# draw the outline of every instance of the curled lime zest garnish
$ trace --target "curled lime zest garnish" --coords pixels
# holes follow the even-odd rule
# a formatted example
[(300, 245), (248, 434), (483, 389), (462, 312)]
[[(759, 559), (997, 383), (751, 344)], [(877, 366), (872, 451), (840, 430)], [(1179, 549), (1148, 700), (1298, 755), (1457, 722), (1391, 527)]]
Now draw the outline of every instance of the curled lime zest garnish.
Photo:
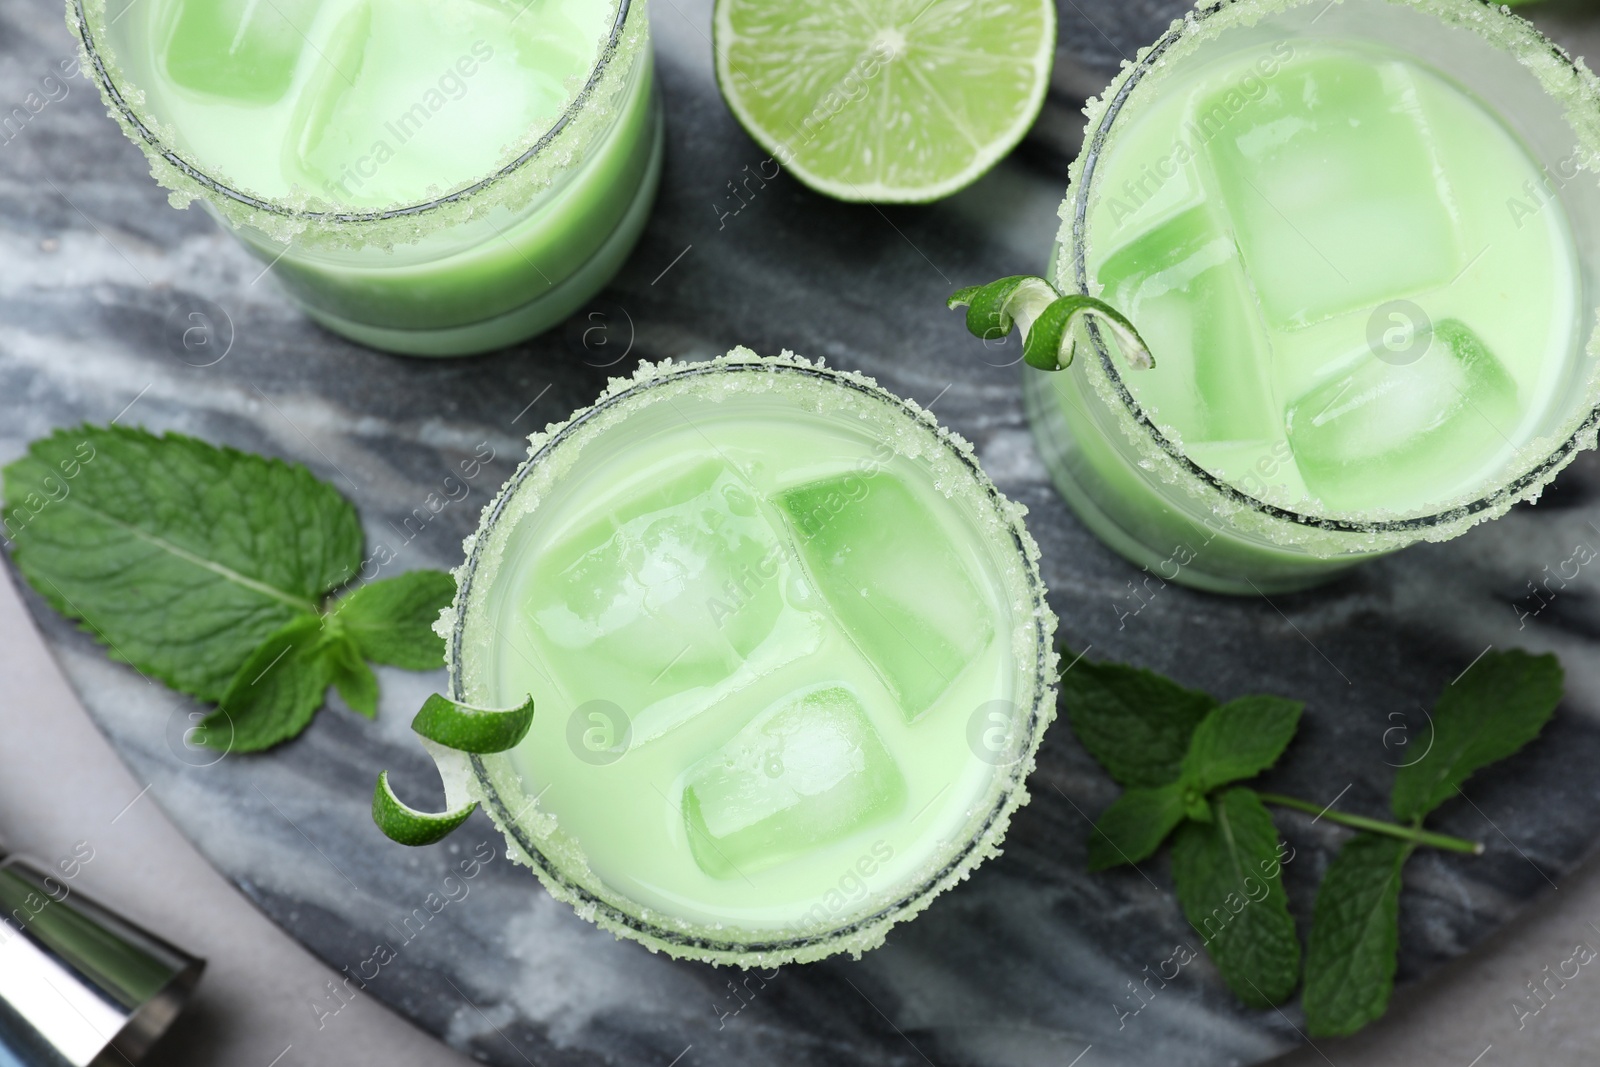
[(416, 810), (401, 802), (394, 793), (388, 779), (387, 770), (379, 773), (373, 798), (372, 811), (373, 820), (380, 830), (392, 840), (407, 846), (422, 846), (436, 843), (458, 828), (476, 809), (477, 802), (473, 801), (456, 810), (439, 813), (429, 813)]
[[(424, 703), (412, 722), (413, 730), (426, 739), (453, 750), (478, 754), (500, 752), (512, 748), (525, 737), (532, 723), (534, 701), (531, 695), (518, 707), (500, 710), (479, 708), (453, 701), (439, 694), (432, 694)], [(372, 813), (374, 821), (384, 834), (399, 843), (412, 846), (434, 844), (459, 827), (477, 807), (476, 801), (444, 813), (427, 813), (409, 807), (397, 798), (389, 784), (387, 770), (378, 777), (373, 799)]]
[(1099, 299), (1081, 294), (1060, 295), (1046, 280), (1032, 276), (1009, 276), (984, 285), (964, 288), (952, 294), (946, 304), (949, 309), (967, 307), (966, 326), (973, 335), (987, 341), (1007, 337), (1015, 324), (1023, 337), (1023, 361), (1040, 370), (1055, 371), (1069, 367), (1075, 356), (1078, 334), (1074, 328), (1079, 317), (1091, 319), (1111, 334), (1124, 359), (1135, 369), (1148, 369), (1156, 365), (1152, 353), (1130, 321), (1114, 308)]
[(501, 710), (482, 709), (454, 701), (435, 693), (428, 698), (413, 720), (412, 729), (420, 735), (443, 746), (459, 751), (478, 754), (501, 752), (513, 747), (521, 741), (530, 728), (534, 711), (534, 701), (531, 695), (518, 707)]

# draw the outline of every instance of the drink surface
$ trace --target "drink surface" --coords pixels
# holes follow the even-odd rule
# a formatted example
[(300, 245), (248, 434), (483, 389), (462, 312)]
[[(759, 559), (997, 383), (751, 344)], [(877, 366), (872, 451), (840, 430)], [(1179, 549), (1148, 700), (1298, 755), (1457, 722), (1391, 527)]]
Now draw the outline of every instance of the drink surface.
[(110, 27), (118, 61), (145, 98), (145, 108), (176, 133), (177, 147), (202, 167), (252, 195), (279, 198), (301, 193), (353, 208), (376, 209), (418, 203), (487, 176), (550, 129), (594, 67), (615, 21), (616, 5), (600, 0), (142, 0), (125, 9)]
[(1014, 642), (1040, 624), (1033, 605), (1016, 602), (1026, 563), (973, 476), (944, 457), (901, 452), (862, 419), (842, 416), (819, 385), (809, 410), (788, 399), (736, 396), (713, 403), (682, 397), (630, 414), (626, 426), (601, 436), (513, 531), (482, 598), (490, 641), (464, 689), (510, 704), (531, 691), (538, 705), (531, 733), (510, 757), (536, 810), (523, 818), (562, 839), (546, 853), (569, 870), (580, 863), (613, 892), (672, 919), (748, 932), (828, 929), (888, 906), (924, 886), (972, 836), (1008, 769), (971, 741), (972, 723), (1000, 732), (1028, 717), (1018, 676), (1033, 678), (1033, 651), (1019, 662)]
[(1487, 483), (1537, 434), (1579, 345), (1577, 268), (1567, 219), (1525, 146), (1470, 92), (1416, 61), (1366, 45), (1294, 39), (1212, 60), (1164, 80), (1128, 115), (1097, 166), (1090, 269), (1108, 300), (1128, 314), (1156, 354), (1157, 369), (1122, 378), (1151, 418), (1201, 467), (1267, 502), (1320, 514), (1423, 513)]

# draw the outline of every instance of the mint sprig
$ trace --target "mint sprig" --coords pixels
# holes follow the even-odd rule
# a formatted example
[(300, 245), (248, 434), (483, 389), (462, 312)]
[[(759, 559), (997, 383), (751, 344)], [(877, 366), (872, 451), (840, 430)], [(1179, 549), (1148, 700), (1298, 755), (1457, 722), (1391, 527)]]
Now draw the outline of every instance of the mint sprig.
[(304, 614), (264, 640), (241, 667), (218, 703), (218, 709), (202, 721), (200, 737), (206, 745), (244, 752), (263, 750), (297, 735), (310, 723), (333, 679), (334, 640), (324, 630), (320, 616)]
[(18, 571), (56, 610), (77, 621), (118, 660), (218, 708), (192, 736), (209, 746), (244, 752), (267, 748), (298, 735), (321, 707), (330, 684), (360, 715), (375, 716), (378, 686), (368, 661), (425, 670), (443, 666), (443, 642), (430, 627), (455, 590), (451, 576), (426, 570), (366, 583), (341, 595), (362, 566), (363, 535), (355, 509), (338, 491), (300, 465), (220, 447), (180, 434), (157, 435), (135, 428), (81, 426), (32, 442), (27, 453), (0, 471), (5, 502), (0, 518)]
[(328, 653), (328, 665), (332, 685), (349, 707), (366, 718), (375, 719), (377, 712), (378, 689), (376, 675), (362, 655), (361, 649), (352, 641), (340, 641)]
[(1158, 787), (1133, 787), (1124, 791), (1105, 811), (1092, 829), (1088, 847), (1088, 866), (1092, 872), (1124, 864), (1136, 864), (1154, 853), (1185, 817), (1186, 807), (1182, 787), (1176, 782)]
[(1287, 807), (1360, 830), (1336, 856), (1318, 890), (1305, 954), (1303, 1006), (1312, 1036), (1352, 1033), (1385, 1012), (1397, 967), (1399, 905), (1403, 864), (1419, 846), (1478, 855), (1482, 845), (1424, 829), (1423, 819), (1458, 791), (1474, 771), (1515, 753), (1540, 732), (1562, 698), (1562, 671), (1554, 656), (1512, 651), (1486, 653), (1442, 693), (1431, 716), (1432, 738), (1424, 755), (1398, 772), (1390, 805), (1397, 822), (1333, 810), (1307, 801), (1237, 785), (1271, 768), (1295, 736), (1303, 705), (1277, 696), (1245, 696), (1223, 704), (1150, 672), (1118, 664), (1079, 662), (1062, 678), (1062, 697), (1072, 728), (1092, 755), (1127, 789), (1102, 815), (1091, 833), (1087, 855), (1091, 871), (1142, 861), (1171, 837), (1173, 878), (1180, 904), (1232, 992), (1249, 1007), (1269, 1007), (1289, 999), (1301, 979), (1301, 952), (1280, 871), (1294, 856), (1280, 841), (1265, 804)]
[(1184, 688), (1150, 671), (1081, 660), (1061, 678), (1068, 718), (1086, 747), (1121, 781), (1147, 783), (1130, 787), (1107, 809), (1093, 829), (1089, 844), (1089, 868), (1095, 870), (1139, 861), (1151, 855), (1175, 829), (1172, 872), (1180, 903), (1233, 993), (1251, 1006), (1266, 1007), (1284, 1000), (1298, 983), (1300, 951), (1281, 882), (1278, 837), (1258, 795), (1247, 788), (1221, 788), (1259, 774), (1275, 762), (1294, 735), (1303, 705), (1274, 696), (1247, 696), (1219, 705), (1211, 696)]
[[(1303, 1000), (1309, 1031), (1315, 1036), (1350, 1034), (1380, 1016), (1386, 1007), (1397, 966), (1399, 896), (1404, 865), (1421, 841), (1368, 832), (1357, 835), (1340, 850), (1318, 891), (1308, 945), (1307, 984)], [(1443, 691), (1433, 709), (1431, 744), (1422, 757), (1398, 770), (1390, 798), (1394, 817), (1419, 832), (1424, 818), (1456, 794), (1475, 771), (1516, 753), (1543, 730), (1563, 695), (1563, 672), (1555, 656), (1513, 651), (1486, 654)]]
[(172, 433), (163, 437), (127, 427), (82, 427), (58, 431), (31, 444), (27, 453), (3, 469), (4, 531), (14, 544), (12, 559), (25, 580), (61, 613), (82, 622), (115, 658), (202, 700), (218, 701), (247, 659), (269, 636), (297, 618), (316, 614), (322, 598), (354, 577), (361, 561), (362, 533), (354, 507), (304, 467), (224, 448)]

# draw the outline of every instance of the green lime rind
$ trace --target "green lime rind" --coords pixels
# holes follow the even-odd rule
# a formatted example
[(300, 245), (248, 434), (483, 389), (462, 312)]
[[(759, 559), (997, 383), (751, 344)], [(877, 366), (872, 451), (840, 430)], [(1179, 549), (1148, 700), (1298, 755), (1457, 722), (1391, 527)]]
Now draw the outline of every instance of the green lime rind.
[(518, 707), (500, 710), (478, 708), (451, 700), (439, 694), (433, 694), (426, 701), (413, 720), (412, 729), (420, 735), (445, 747), (464, 752), (482, 754), (506, 751), (520, 742), (529, 730), (534, 712), (534, 701), (531, 695)]
[(1133, 324), (1117, 310), (1097, 298), (1082, 294), (1061, 295), (1041, 277), (1009, 276), (984, 285), (959, 289), (947, 301), (948, 309), (967, 308), (966, 326), (973, 335), (989, 342), (1007, 336), (1015, 324), (1023, 329), (1023, 360), (1034, 368), (1051, 372), (1067, 368), (1075, 359), (1078, 333), (1075, 327), (1080, 318), (1090, 319), (1110, 333), (1124, 359), (1135, 369), (1148, 369), (1156, 365), (1152, 354)]
[(460, 826), (477, 809), (477, 801), (472, 801), (458, 809), (442, 813), (429, 813), (416, 810), (401, 802), (394, 793), (388, 779), (389, 772), (385, 770), (379, 774), (375, 788), (372, 806), (373, 821), (386, 836), (397, 843), (415, 847), (437, 843)]
[[(478, 754), (501, 752), (513, 747), (525, 737), (532, 723), (535, 702), (531, 696), (520, 706), (508, 709), (482, 709), (459, 703), (434, 693), (425, 702), (413, 720), (412, 729), (425, 739), (455, 751)], [(374, 821), (386, 836), (402, 844), (416, 846), (432, 844), (442, 839), (463, 823), (478, 806), (475, 800), (459, 808), (441, 813), (427, 813), (408, 807), (394, 795), (385, 771), (380, 773), (374, 792), (372, 812)]]
[(967, 308), (966, 326), (973, 335), (985, 340), (996, 340), (1009, 334), (1015, 321), (1005, 308), (1021, 283), (1029, 280), (1029, 276), (1009, 276), (981, 286), (966, 287), (952, 294), (947, 301), (947, 309)]

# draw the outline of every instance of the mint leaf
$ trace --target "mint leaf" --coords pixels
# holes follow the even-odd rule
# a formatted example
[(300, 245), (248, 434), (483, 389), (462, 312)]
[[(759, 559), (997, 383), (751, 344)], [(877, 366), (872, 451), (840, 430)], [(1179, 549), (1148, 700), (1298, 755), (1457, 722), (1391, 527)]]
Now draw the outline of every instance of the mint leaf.
[(1182, 788), (1175, 782), (1158, 788), (1129, 788), (1107, 808), (1093, 828), (1088, 848), (1088, 870), (1099, 871), (1125, 863), (1134, 864), (1151, 855), (1186, 815)]
[(421, 570), (362, 585), (335, 602), (332, 612), (361, 653), (368, 660), (415, 670), (435, 669), (444, 666), (445, 642), (431, 628), (441, 612), (453, 600), (456, 589), (454, 577), (441, 571)]
[(319, 616), (296, 618), (267, 639), (246, 660), (222, 696), (217, 710), (201, 722), (199, 735), (207, 746), (239, 752), (252, 752), (267, 748), (300, 734), (322, 704), (327, 690), (334, 677), (337, 639), (330, 639)]
[(1351, 1034), (1385, 1012), (1392, 989), (1398, 953), (1398, 909), (1402, 867), (1415, 845), (1407, 841), (1361, 832), (1346, 844), (1330, 866), (1318, 891), (1307, 948), (1306, 985), (1302, 1002), (1312, 1037)]
[(1451, 797), (1474, 771), (1513, 754), (1539, 734), (1563, 697), (1563, 671), (1554, 655), (1535, 656), (1519, 650), (1486, 653), (1439, 696), (1432, 717), (1432, 743), (1422, 758), (1398, 771), (1390, 801), (1395, 816), (1403, 822), (1420, 819)]
[(1061, 699), (1074, 733), (1093, 757), (1123, 786), (1159, 786), (1177, 780), (1193, 731), (1217, 702), (1207, 694), (1184, 688), (1153, 672), (1120, 664), (1080, 660), (1061, 677)]
[(1203, 794), (1230, 782), (1253, 777), (1269, 767), (1276, 761), (1295, 734), (1303, 707), (1301, 703), (1270, 695), (1240, 697), (1211, 711), (1195, 730), (1182, 765), (1182, 780)]
[(1293, 991), (1299, 979), (1300, 949), (1280, 877), (1282, 861), (1278, 835), (1268, 812), (1254, 792), (1240, 786), (1216, 797), (1211, 823), (1186, 821), (1173, 840), (1173, 874), (1179, 900), (1188, 921), (1201, 935), (1226, 984), (1248, 1006), (1263, 1008), (1283, 1002)]
[(377, 680), (372, 670), (351, 641), (346, 637), (331, 644), (327, 650), (332, 682), (341, 697), (353, 710), (370, 719), (376, 718), (378, 693)]
[(221, 448), (175, 433), (162, 437), (129, 427), (85, 427), (57, 432), (32, 444), (26, 454), (3, 469), (4, 526), (18, 571), (57, 611), (80, 622), (119, 660), (201, 699), (216, 701), (262, 642), (296, 619), (315, 618), (322, 597), (354, 575), (361, 561), (362, 533), (352, 505), (301, 466)]

